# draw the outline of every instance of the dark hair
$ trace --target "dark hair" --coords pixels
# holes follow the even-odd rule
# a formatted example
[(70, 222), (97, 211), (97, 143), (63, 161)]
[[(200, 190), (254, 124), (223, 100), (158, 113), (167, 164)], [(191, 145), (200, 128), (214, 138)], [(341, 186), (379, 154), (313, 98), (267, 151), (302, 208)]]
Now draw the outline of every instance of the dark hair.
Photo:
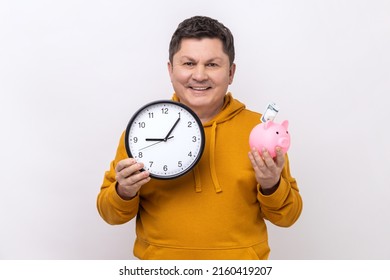
[(182, 39), (187, 38), (196, 38), (200, 39), (205, 38), (217, 38), (221, 40), (223, 44), (223, 51), (228, 55), (230, 64), (231, 65), (233, 64), (235, 56), (234, 45), (234, 41), (233, 36), (229, 29), (221, 23), (214, 19), (208, 17), (202, 16), (195, 16), (185, 20), (179, 24), (176, 30), (172, 36), (169, 47), (169, 59), (172, 64), (174, 54), (179, 51)]

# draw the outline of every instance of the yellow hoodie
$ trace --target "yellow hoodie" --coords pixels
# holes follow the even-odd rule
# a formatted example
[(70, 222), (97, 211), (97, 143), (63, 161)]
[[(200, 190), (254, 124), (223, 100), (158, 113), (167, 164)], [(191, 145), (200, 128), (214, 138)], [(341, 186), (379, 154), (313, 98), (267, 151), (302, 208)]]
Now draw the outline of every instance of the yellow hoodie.
[[(248, 139), (251, 129), (260, 122), (260, 114), (245, 109), (245, 105), (235, 99), (228, 93), (225, 98), (223, 109), (215, 118), (204, 124), (206, 139), (205, 149), (201, 159), (193, 170), (181, 177), (171, 180), (159, 180), (153, 179), (143, 186), (136, 197), (131, 200), (122, 200), (115, 191), (115, 166), (121, 160), (128, 157), (126, 153), (123, 134), (122, 134), (115, 159), (111, 162), (110, 170), (105, 173), (104, 180), (97, 201), (98, 210), (103, 219), (110, 224), (123, 224), (136, 217), (136, 232), (137, 236), (134, 247), (134, 255), (141, 259), (267, 259), (270, 251), (268, 244), (267, 229), (264, 219), (283, 227), (291, 226), (299, 217), (302, 209), (302, 202), (295, 179), (290, 176), (288, 157), (281, 178), (278, 189), (271, 195), (267, 196), (260, 193), (248, 155), (249, 148)], [(177, 100), (176, 94), (172, 99)]]

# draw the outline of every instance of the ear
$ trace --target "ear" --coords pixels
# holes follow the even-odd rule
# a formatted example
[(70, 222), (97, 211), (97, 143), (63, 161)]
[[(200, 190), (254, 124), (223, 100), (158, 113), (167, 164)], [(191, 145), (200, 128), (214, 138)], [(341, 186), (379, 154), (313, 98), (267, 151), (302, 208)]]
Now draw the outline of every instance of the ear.
[(269, 120), (265, 122), (264, 127), (266, 129), (267, 129), (274, 125), (274, 122), (270, 120)]
[(286, 130), (288, 130), (288, 126), (289, 124), (288, 120), (284, 120), (281, 124)]
[(236, 64), (234, 63), (230, 66), (229, 73), (229, 84), (230, 86), (233, 82), (235, 72), (236, 68)]
[(171, 81), (172, 79), (173, 65), (169, 62), (171, 61), (168, 61), (167, 66), (167, 67), (169, 74)]

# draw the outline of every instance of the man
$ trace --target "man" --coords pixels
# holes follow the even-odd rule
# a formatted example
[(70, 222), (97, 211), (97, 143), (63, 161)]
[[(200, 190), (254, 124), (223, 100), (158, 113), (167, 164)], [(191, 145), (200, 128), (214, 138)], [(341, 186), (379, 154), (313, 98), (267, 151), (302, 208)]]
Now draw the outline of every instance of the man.
[(134, 255), (141, 259), (267, 259), (270, 251), (268, 244), (267, 231), (265, 219), (278, 226), (289, 227), (299, 218), (302, 208), (302, 202), (295, 179), (290, 176), (288, 157), (277, 147), (274, 160), (266, 150), (261, 157), (255, 149), (249, 150), (248, 137), (253, 127), (259, 123), (261, 115), (246, 109), (244, 104), (235, 99), (227, 91), (234, 78), (235, 70), (233, 37), (229, 29), (214, 19), (196, 16), (182, 22), (173, 35), (170, 43), (168, 69), (175, 93), (172, 99), (190, 107), (202, 121), (206, 137), (206, 145), (201, 159), (192, 171), (179, 178), (170, 180), (161, 180), (151, 179), (148, 172), (142, 170), (144, 164), (128, 157), (126, 153), (123, 133), (118, 147), (116, 156), (105, 176), (97, 202), (100, 215), (110, 224), (122, 224), (136, 217), (136, 229), (137, 237), (134, 247)]

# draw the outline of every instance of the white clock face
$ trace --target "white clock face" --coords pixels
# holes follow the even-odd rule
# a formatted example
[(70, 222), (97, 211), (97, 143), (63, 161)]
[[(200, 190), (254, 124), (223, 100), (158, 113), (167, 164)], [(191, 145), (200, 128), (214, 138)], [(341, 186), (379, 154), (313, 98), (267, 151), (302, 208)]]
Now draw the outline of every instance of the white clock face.
[(127, 127), (125, 141), (126, 149), (129, 156), (144, 164), (144, 169), (149, 171), (151, 177), (161, 179), (172, 179), (180, 176), (192, 169), (199, 160), (203, 152), (205, 140), (203, 127), (199, 119), (192, 110), (180, 103), (168, 101), (158, 101), (147, 104), (134, 114)]

